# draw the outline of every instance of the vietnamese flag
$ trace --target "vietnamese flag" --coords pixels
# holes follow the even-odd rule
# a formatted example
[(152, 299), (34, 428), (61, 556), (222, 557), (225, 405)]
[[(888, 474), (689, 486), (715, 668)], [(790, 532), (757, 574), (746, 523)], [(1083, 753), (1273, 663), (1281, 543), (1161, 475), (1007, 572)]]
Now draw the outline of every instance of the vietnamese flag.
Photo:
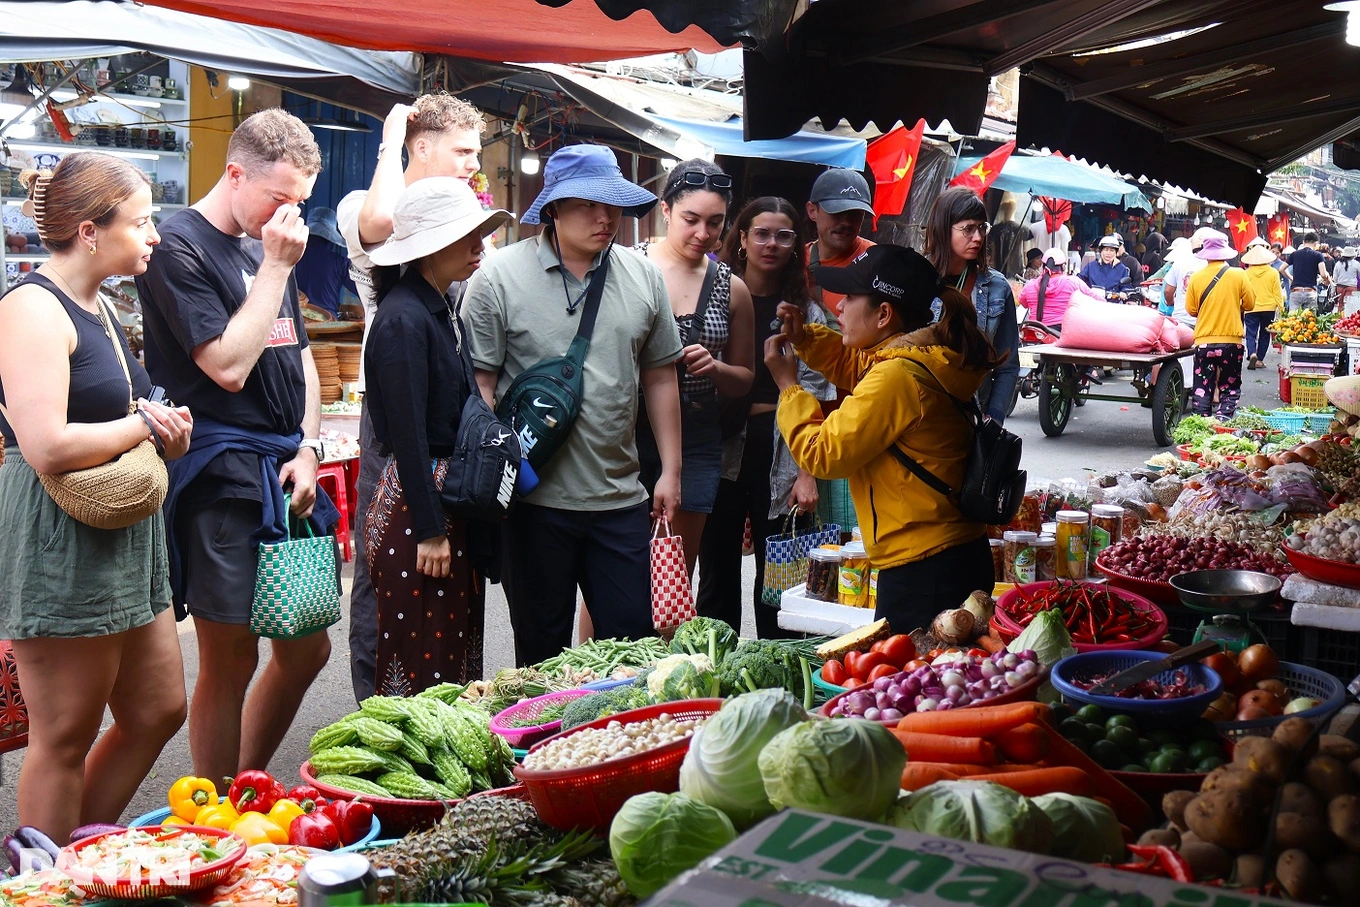
[(876, 185), (873, 204), (876, 228), (880, 216), (898, 216), (903, 212), (909, 192), (926, 123), (924, 119), (920, 119), (910, 131), (900, 125), (867, 145), (866, 160), (875, 177)]
[(983, 158), (967, 170), (954, 177), (949, 183), (950, 187), (965, 187), (971, 189), (980, 195), (996, 180), (1010, 155), (1015, 149), (1016, 144), (1013, 140), (1001, 146)]
[(1290, 245), (1291, 241), (1290, 218), (1288, 212), (1282, 210), (1268, 219), (1268, 235), (1270, 243), (1280, 243), (1282, 247)]
[(1239, 208), (1225, 212), (1231, 238), (1235, 247), (1239, 253), (1245, 251), (1247, 244), (1258, 236), (1257, 224), (1254, 216)]

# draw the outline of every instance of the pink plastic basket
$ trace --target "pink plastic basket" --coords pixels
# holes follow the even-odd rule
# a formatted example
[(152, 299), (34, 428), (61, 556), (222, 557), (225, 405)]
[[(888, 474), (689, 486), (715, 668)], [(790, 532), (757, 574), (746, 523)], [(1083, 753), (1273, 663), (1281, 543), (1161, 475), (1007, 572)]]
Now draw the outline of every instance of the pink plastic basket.
[(561, 725), (560, 719), (546, 723), (525, 725), (524, 721), (532, 721), (539, 716), (545, 707), (552, 704), (568, 702), (595, 692), (587, 689), (576, 689), (551, 693), (522, 701), (502, 711), (492, 718), (489, 725), (491, 731), (503, 737), (512, 747), (524, 749), (543, 739), (557, 733)]

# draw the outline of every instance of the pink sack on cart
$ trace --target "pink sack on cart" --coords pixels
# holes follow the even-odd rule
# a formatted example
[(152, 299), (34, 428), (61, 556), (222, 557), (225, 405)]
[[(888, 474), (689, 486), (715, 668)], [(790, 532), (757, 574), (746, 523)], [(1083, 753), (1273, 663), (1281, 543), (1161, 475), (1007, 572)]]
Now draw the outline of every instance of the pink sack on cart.
[(1116, 352), (1145, 353), (1159, 351), (1166, 319), (1154, 310), (1140, 306), (1080, 300), (1075, 299), (1064, 314), (1061, 334), (1056, 345), (1061, 348)]

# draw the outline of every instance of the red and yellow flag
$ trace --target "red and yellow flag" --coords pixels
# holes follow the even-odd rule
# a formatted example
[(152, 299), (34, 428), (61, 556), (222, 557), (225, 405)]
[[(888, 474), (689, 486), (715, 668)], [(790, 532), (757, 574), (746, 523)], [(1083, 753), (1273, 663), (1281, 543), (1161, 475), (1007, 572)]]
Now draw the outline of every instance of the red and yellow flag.
[(1258, 236), (1257, 224), (1254, 216), (1239, 208), (1227, 211), (1225, 215), (1228, 223), (1228, 231), (1234, 245), (1239, 253), (1245, 250), (1249, 242)]
[(962, 186), (971, 189), (979, 194), (985, 192), (1000, 174), (1006, 161), (1015, 149), (1016, 144), (1013, 140), (999, 147), (965, 171), (959, 174), (950, 181), (950, 187)]
[(1279, 243), (1283, 246), (1289, 246), (1291, 241), (1290, 217), (1287, 211), (1282, 210), (1269, 218), (1267, 228), (1268, 238), (1271, 243)]
[(879, 217), (900, 215), (905, 208), (926, 124), (921, 118), (910, 131), (901, 125), (868, 144), (866, 160), (876, 179), (874, 199), (875, 228)]

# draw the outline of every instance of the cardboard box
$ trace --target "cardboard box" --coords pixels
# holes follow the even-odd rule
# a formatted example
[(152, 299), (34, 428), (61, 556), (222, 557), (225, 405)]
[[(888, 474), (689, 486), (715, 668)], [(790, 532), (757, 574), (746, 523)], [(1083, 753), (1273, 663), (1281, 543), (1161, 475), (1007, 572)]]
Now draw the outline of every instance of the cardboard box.
[(874, 824), (788, 809), (769, 818), (644, 902), (649, 907), (887, 907), (894, 904), (915, 907), (1255, 907), (1288, 902), (1004, 849), (944, 839)]

